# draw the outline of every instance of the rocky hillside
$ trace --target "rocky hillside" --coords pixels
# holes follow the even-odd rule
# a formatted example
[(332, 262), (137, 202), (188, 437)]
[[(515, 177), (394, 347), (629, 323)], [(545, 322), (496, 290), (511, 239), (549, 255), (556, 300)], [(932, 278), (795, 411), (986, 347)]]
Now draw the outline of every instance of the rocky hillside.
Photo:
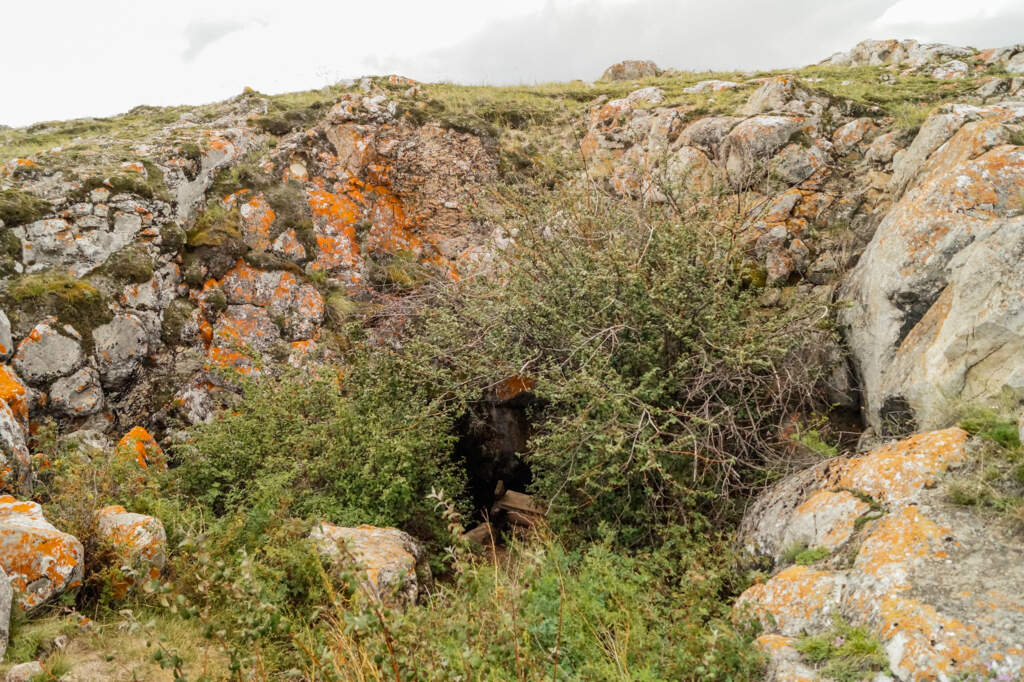
[[(1015, 427), (1024, 385), (1024, 45), (986, 50), (903, 41), (865, 41), (814, 66), (780, 72), (695, 74), (632, 61), (610, 67), (600, 81), (512, 88), (424, 84), (398, 76), (370, 77), (305, 93), (269, 96), (249, 90), (226, 102), (196, 107), (140, 107), (120, 116), (0, 129), (0, 437), (3, 479), (0, 493), (0, 630), (16, 662), (67, 679), (251, 679), (454, 679), (546, 677), (552, 669), (574, 679), (1023, 679), (1024, 454)], [(635, 623), (610, 615), (639, 593), (656, 600)], [(440, 627), (435, 650), (416, 648), (409, 630)], [(544, 583), (573, 614), (528, 596)], [(493, 641), (478, 632), (472, 613), (494, 619)], [(590, 580), (618, 585), (594, 605)], [(488, 584), (496, 603), (461, 601)], [(675, 567), (656, 576), (643, 572), (662, 560)], [(678, 647), (678, 660), (650, 656)]]

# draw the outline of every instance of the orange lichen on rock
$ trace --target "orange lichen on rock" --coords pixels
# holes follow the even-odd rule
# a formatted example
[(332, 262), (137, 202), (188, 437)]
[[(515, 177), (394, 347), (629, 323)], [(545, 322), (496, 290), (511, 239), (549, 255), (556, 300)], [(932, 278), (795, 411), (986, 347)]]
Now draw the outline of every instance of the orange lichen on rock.
[(167, 465), (165, 456), (162, 449), (150, 433), (144, 427), (136, 426), (124, 435), (117, 445), (118, 451), (133, 457), (140, 467), (145, 468), (152, 466), (161, 469), (166, 469)]
[(269, 250), (271, 245), (270, 232), (276, 216), (262, 192), (255, 192), (245, 201), (239, 201), (239, 207), (243, 240), (250, 247), (259, 250)]
[(888, 588), (905, 586), (908, 566), (917, 559), (929, 556), (941, 558), (946, 555), (939, 541), (950, 533), (950, 529), (939, 526), (927, 518), (915, 504), (900, 509), (881, 520), (861, 546), (855, 561), (855, 568)]
[(0, 496), (0, 565), (9, 578), (22, 610), (30, 611), (63, 592), (80, 584), (83, 573), (84, 550), (80, 540), (58, 530), (47, 521), (39, 504), (29, 501), (20, 501), (9, 495)]
[(895, 443), (884, 445), (861, 457), (848, 460), (834, 484), (839, 487), (862, 491), (883, 502), (892, 503), (909, 499), (925, 487), (933, 484), (938, 474), (963, 463), (968, 436), (967, 431), (955, 427), (947, 429), (919, 434)]
[(102, 508), (97, 513), (98, 530), (101, 537), (112, 546), (123, 565), (131, 566), (134, 574), (118, 576), (114, 581), (113, 587), (115, 599), (123, 599), (129, 588), (145, 579), (159, 579), (166, 561), (166, 534), (162, 523), (156, 517), (128, 512), (123, 506), (114, 505)]
[(940, 675), (982, 672), (984, 668), (977, 660), (979, 642), (976, 628), (940, 614), (930, 605), (894, 594), (883, 596), (879, 604), (880, 622), (879, 631), (883, 639), (889, 641), (890, 665), (899, 678), (919, 681), (940, 679)]
[(353, 528), (323, 523), (314, 528), (310, 536), (322, 554), (343, 564), (355, 562), (367, 572), (366, 589), (377, 598), (388, 600), (396, 599), (401, 604), (414, 603), (422, 589), (427, 589), (431, 578), (424, 550), (412, 537), (400, 530), (363, 525)]
[(775, 622), (777, 631), (784, 635), (798, 635), (812, 626), (827, 624), (831, 615), (840, 604), (846, 579), (842, 575), (828, 571), (819, 571), (806, 566), (797, 565), (785, 569), (766, 582), (752, 586), (742, 594), (737, 603), (741, 608), (748, 606), (764, 621)]
[(528, 392), (532, 391), (535, 386), (535, 380), (527, 376), (513, 375), (499, 382), (493, 389), (496, 398), (501, 401), (510, 400)]
[(28, 408), (26, 400), (26, 387), (8, 365), (0, 365), (0, 400), (5, 401), (18, 419), (24, 423), (28, 421)]
[(814, 493), (801, 505), (797, 508), (791, 521), (786, 544), (801, 542), (808, 546), (825, 548), (832, 550), (843, 544), (853, 533), (857, 519), (870, 510), (870, 505), (847, 491), (820, 490)]

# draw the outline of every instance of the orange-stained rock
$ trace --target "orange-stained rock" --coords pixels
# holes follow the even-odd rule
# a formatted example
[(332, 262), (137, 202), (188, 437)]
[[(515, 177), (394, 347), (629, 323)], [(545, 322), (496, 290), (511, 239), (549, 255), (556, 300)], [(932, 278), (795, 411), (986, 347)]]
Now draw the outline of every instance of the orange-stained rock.
[[(325, 311), (323, 297), (314, 285), (302, 282), (293, 272), (280, 270), (270, 271), (261, 271), (240, 260), (233, 268), (226, 273), (220, 284), (229, 304), (248, 304), (265, 308), (268, 314), (282, 318), (285, 333), (290, 341), (309, 339), (322, 323)], [(261, 347), (261, 341), (252, 345)]]
[(167, 465), (163, 450), (150, 433), (144, 427), (136, 426), (124, 435), (117, 445), (117, 450), (134, 458), (140, 467), (145, 468), (152, 466), (161, 469), (165, 469)]
[(0, 491), (27, 494), (31, 492), (32, 482), (31, 457), (27, 445), (27, 434), (25, 421), (21, 419), (17, 415), (4, 400), (0, 400)]
[(786, 636), (798, 636), (807, 631), (824, 629), (829, 626), (842, 601), (846, 580), (843, 575), (799, 565), (787, 568), (764, 583), (754, 585), (744, 592), (736, 603), (739, 608), (749, 607), (760, 617), (767, 628), (773, 623), (775, 631)]
[(119, 599), (123, 598), (131, 586), (140, 584), (150, 579), (159, 579), (166, 560), (166, 535), (163, 525), (159, 519), (146, 515), (128, 512), (123, 506), (115, 505), (102, 508), (97, 513), (98, 528), (101, 538), (112, 545), (122, 564), (130, 567), (131, 573), (114, 582), (114, 597)]
[[(737, 604), (762, 616), (767, 632), (761, 641), (775, 671), (795, 662), (781, 637), (828, 632), (828, 618), (837, 613), (850, 624), (866, 627), (882, 642), (892, 670), (898, 680), (939, 680), (980, 673), (992, 675), (981, 679), (1020, 679), (1024, 674), (1024, 596), (1018, 586), (1024, 583), (1024, 549), (1010, 529), (985, 513), (951, 504), (947, 487), (970, 452), (967, 434), (958, 428), (922, 434), (882, 446), (861, 457), (833, 459), (787, 478), (763, 494), (748, 511), (741, 526), (741, 540), (748, 548), (779, 558), (789, 542), (840, 549), (813, 568), (797, 566), (786, 567), (763, 584), (748, 588)], [(840, 599), (829, 601), (822, 596), (835, 593), (835, 585), (843, 585)], [(874, 498), (873, 508), (849, 491)]]
[(911, 499), (925, 487), (934, 483), (937, 476), (949, 469), (961, 465), (964, 461), (968, 433), (957, 427), (915, 435), (903, 440), (878, 447), (862, 457), (854, 458), (848, 461), (841, 474), (835, 481), (835, 485), (864, 492), (879, 501), (888, 503), (905, 502)]
[(28, 406), (26, 400), (26, 387), (17, 375), (12, 367), (5, 365), (0, 365), (0, 399), (7, 403), (19, 420), (26, 422), (28, 418)]
[(77, 538), (58, 530), (45, 519), (42, 508), (35, 502), (17, 500), (9, 495), (0, 496), (0, 565), (9, 577), (17, 599), (23, 610), (30, 611), (69, 589), (80, 585), (83, 573), (84, 548)]
[(799, 544), (811, 548), (822, 547), (833, 551), (847, 541), (854, 531), (856, 520), (870, 510), (870, 505), (847, 491), (819, 490), (811, 495), (807, 500), (797, 508), (786, 529), (783, 539), (782, 547), (787, 548)]
[(312, 532), (310, 536), (322, 554), (332, 559), (337, 566), (354, 568), (356, 564), (365, 570), (367, 579), (363, 584), (371, 594), (378, 598), (404, 605), (412, 604), (432, 586), (432, 579), (425, 551), (419, 543), (406, 533), (394, 528), (382, 528), (366, 525), (355, 527), (342, 527), (327, 523), (320, 523)]
[(820, 678), (810, 665), (802, 659), (800, 653), (793, 647), (794, 639), (775, 634), (760, 635), (753, 644), (763, 653), (769, 657), (769, 665), (761, 682), (818, 682)]
[(984, 402), (1006, 394), (1016, 396), (1024, 385), (1024, 309), (1017, 305), (1024, 282), (1018, 254), (1024, 249), (1024, 217), (1020, 213), (1020, 197), (1024, 191), (1024, 147), (1010, 144), (1012, 131), (1024, 124), (1024, 103), (1011, 101), (981, 108), (959, 104), (940, 108), (929, 117), (908, 149), (894, 158), (890, 191), (901, 197), (884, 218), (839, 293), (849, 303), (839, 313), (861, 382), (867, 421), (877, 434), (886, 436), (943, 426), (959, 401)]

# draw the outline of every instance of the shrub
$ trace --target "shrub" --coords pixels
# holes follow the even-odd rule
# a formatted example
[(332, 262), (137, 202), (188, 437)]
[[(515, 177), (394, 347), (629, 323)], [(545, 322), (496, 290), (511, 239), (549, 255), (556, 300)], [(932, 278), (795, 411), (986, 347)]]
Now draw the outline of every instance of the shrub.
[(398, 525), (429, 538), (436, 522), (426, 499), (432, 485), (461, 492), (462, 484), (449, 459), (453, 439), (448, 418), (438, 412), (421, 390), (406, 383), (384, 360), (369, 364), (356, 358), (341, 380), (337, 373), (326, 370), (311, 376), (298, 370), (279, 377), (261, 377), (244, 382), (241, 403), (212, 423), (195, 428), (191, 440), (175, 449), (182, 462), (178, 472), (184, 491), (221, 516), (263, 501), (287, 500), (286, 511), (292, 516), (324, 519), (343, 525)]
[(727, 516), (738, 495), (765, 481), (770, 471), (788, 458), (788, 443), (778, 428), (788, 416), (812, 407), (817, 369), (803, 359), (802, 345), (827, 333), (816, 325), (823, 312), (798, 303), (783, 311), (762, 312), (742, 276), (745, 260), (731, 245), (727, 231), (711, 228), (715, 220), (733, 221), (723, 205), (695, 212), (697, 218), (683, 219), (669, 207), (627, 205), (602, 196), (561, 193), (539, 201), (519, 216), (516, 252), (492, 272), (439, 289), (437, 299), (426, 306), (404, 341), (406, 374), (440, 387), (461, 387), (448, 393), (454, 403), (466, 405), (510, 376), (528, 375), (535, 382), (528, 461), (556, 529), (574, 528), (585, 535), (605, 521), (622, 531), (626, 543), (656, 535), (666, 524)]

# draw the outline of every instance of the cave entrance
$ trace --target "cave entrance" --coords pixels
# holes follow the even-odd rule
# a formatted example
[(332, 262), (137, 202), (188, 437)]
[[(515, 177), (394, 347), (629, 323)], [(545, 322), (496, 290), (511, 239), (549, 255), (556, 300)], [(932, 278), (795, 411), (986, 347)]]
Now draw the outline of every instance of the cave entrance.
[(530, 433), (528, 409), (537, 401), (532, 393), (524, 390), (507, 397), (499, 391), (475, 404), (455, 425), (459, 436), (455, 448), (455, 460), (463, 465), (467, 473), (468, 491), (474, 503), (474, 520), (484, 520), (497, 499), (496, 490), (526, 491), (533, 480), (529, 465), (523, 459)]

